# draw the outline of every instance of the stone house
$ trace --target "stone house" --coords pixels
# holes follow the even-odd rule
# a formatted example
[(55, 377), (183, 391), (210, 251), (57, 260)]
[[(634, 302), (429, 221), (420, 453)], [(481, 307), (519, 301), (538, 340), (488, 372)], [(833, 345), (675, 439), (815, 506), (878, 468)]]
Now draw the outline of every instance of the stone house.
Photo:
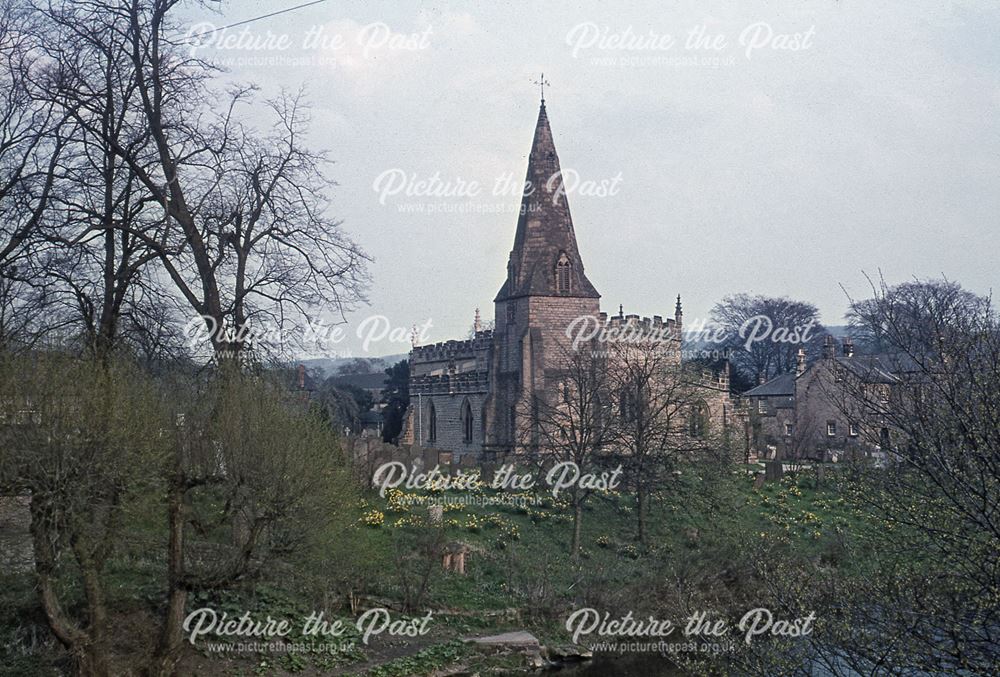
[(752, 445), (758, 458), (767, 459), (775, 459), (787, 456), (795, 426), (795, 390), (796, 374), (789, 373), (780, 375), (744, 393), (747, 414), (752, 426)]
[(905, 397), (914, 364), (905, 355), (891, 354), (856, 355), (852, 339), (846, 337), (839, 348), (833, 336), (826, 336), (821, 358), (806, 367), (804, 351), (800, 350), (796, 374), (783, 374), (745, 393), (751, 413), (759, 420), (759, 434), (754, 437), (755, 449), (760, 457), (805, 458), (827, 461), (838, 461), (857, 454), (883, 461), (900, 440), (883, 415), (888, 407), (898, 406), (900, 397)]

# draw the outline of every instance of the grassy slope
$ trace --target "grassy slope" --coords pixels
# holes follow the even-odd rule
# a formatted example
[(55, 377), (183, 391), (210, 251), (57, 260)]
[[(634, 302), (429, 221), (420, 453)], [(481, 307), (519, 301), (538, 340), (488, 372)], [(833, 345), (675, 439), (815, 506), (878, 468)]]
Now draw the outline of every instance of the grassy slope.
[[(412, 639), (378, 639), (368, 648), (358, 643), (342, 651), (233, 658), (193, 651), (184, 664), (190, 674), (260, 674), (358, 672), (379, 676), (422, 674), (455, 662), (481, 662), (457, 638), (527, 627), (545, 642), (568, 643), (562, 624), (567, 610), (581, 605), (614, 610), (638, 607), (669, 614), (671, 589), (704, 588), (708, 600), (719, 600), (714, 586), (726, 588), (727, 561), (756, 540), (803, 556), (829, 559), (833, 565), (849, 566), (836, 559), (844, 538), (858, 525), (830, 486), (817, 487), (814, 477), (806, 476), (752, 490), (750, 478), (727, 476), (707, 485), (690, 472), (676, 479), (652, 502), (646, 545), (636, 545), (634, 503), (629, 495), (594, 495), (583, 517), (583, 555), (578, 563), (568, 557), (571, 520), (564, 501), (541, 496), (541, 503), (521, 508), (510, 505), (449, 508), (444, 515), (444, 539), (471, 546), (466, 576), (442, 573), (434, 566), (427, 593), (415, 606), (437, 610), (429, 636)], [(411, 554), (431, 530), (422, 526), (427, 508), (406, 506), (406, 494), (390, 495), (388, 500), (372, 494), (358, 507), (358, 523), (341, 536), (341, 546), (356, 553), (363, 575), (359, 592), (394, 603), (402, 598), (402, 571), (421, 572), (426, 564), (417, 557), (398, 557), (395, 553)], [(232, 612), (300, 618), (319, 607), (307, 581), (285, 573), (257, 585), (193, 600), (192, 607), (205, 605)], [(133, 624), (151, 623), (160, 595), (161, 566), (154, 560), (131, 556), (117, 561), (109, 572), (116, 610)], [(21, 648), (42, 623), (27, 577), (16, 577), (2, 589), (2, 642), (9, 648)], [(59, 667), (51, 644), (4, 661), (6, 671), (46, 674)], [(330, 558), (334, 567), (347, 555), (342, 552)], [(141, 641), (129, 650), (142, 651)]]

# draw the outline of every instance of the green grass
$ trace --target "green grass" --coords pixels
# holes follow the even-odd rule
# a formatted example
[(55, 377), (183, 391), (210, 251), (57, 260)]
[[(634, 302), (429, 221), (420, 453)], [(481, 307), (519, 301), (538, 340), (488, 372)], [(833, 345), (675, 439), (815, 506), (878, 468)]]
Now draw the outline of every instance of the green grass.
[[(740, 559), (746, 549), (769, 548), (848, 569), (854, 565), (843, 557), (846, 540), (872, 526), (839, 495), (832, 480), (818, 487), (814, 475), (806, 471), (754, 491), (752, 478), (740, 472), (703, 479), (690, 468), (672, 479), (649, 502), (646, 543), (637, 543), (635, 504), (632, 496), (616, 493), (592, 496), (583, 514), (581, 559), (574, 561), (569, 555), (572, 519), (566, 500), (540, 495), (536, 505), (464, 506), (444, 511), (443, 540), (470, 545), (466, 576), (442, 572), (436, 558), (426, 595), (415, 606), (436, 611), (431, 636), (400, 646), (367, 647), (357, 642), (354, 649), (333, 655), (320, 651), (286, 655), (249, 657), (234, 668), (236, 674), (314, 673), (367, 667), (368, 677), (426, 674), (456, 662), (481, 661), (458, 638), (528, 628), (544, 642), (568, 643), (562, 624), (567, 610), (579, 606), (670, 613), (673, 590), (685, 588), (718, 608), (738, 598), (741, 588), (753, 583), (741, 580)], [(192, 596), (190, 608), (209, 606), (222, 611), (298, 619), (325, 606), (327, 617), (338, 616), (352, 623), (342, 598), (320, 598), (316, 589), (319, 584), (335, 587), (350, 579), (358, 594), (399, 603), (405, 571), (421, 572), (428, 562), (416, 554), (429, 533), (426, 507), (407, 505), (399, 492), (383, 498), (373, 492), (363, 497), (348, 525), (311, 559), (228, 590)], [(155, 618), (163, 598), (163, 566), (150, 529), (137, 547), (124, 549), (107, 571), (114, 612), (124, 614), (140, 609)], [(29, 576), (22, 576), (3, 587), (0, 624), (4, 645), (17, 647), (23, 640), (25, 620), (44, 628)], [(37, 674), (54, 674), (52, 645), (7, 663)], [(202, 666), (218, 657), (200, 656)]]

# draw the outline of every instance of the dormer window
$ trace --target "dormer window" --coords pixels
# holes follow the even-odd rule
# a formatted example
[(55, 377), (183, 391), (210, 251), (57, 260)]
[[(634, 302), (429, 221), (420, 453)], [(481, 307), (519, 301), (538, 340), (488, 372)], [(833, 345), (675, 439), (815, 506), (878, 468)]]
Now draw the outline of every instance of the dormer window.
[(571, 269), (572, 265), (567, 255), (562, 252), (556, 265), (556, 287), (558, 293), (567, 293), (571, 291)]

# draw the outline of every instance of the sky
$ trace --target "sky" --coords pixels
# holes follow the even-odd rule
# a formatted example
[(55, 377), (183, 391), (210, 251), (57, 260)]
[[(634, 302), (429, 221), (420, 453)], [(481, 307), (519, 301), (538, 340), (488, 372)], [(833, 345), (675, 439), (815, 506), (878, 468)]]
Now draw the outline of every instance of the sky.
[[(466, 337), (478, 306), (485, 321), (493, 317), (492, 300), (503, 282), (538, 106), (540, 73), (545, 72), (547, 110), (564, 173), (581, 256), (607, 312), (672, 315), (676, 294), (683, 295), (686, 322), (705, 317), (723, 296), (741, 292), (790, 297), (816, 304), (826, 324), (842, 324), (849, 297), (864, 298), (869, 289), (865, 273), (890, 282), (945, 276), (978, 293), (989, 294), (997, 281), (1000, 223), (1000, 2), (793, 0), (778, 2), (595, 2), (351, 2), (332, 0), (198, 38), (198, 53), (227, 66), (220, 80), (259, 84), (262, 97), (303, 87), (312, 107), (311, 143), (334, 159), (331, 211), (372, 258), (369, 304), (348, 315), (341, 338), (319, 349), (330, 356), (395, 354), (409, 350), (408, 328), (418, 325), (422, 343)], [(188, 9), (188, 36), (301, 4), (304, 0), (226, 2), (219, 13)]]

